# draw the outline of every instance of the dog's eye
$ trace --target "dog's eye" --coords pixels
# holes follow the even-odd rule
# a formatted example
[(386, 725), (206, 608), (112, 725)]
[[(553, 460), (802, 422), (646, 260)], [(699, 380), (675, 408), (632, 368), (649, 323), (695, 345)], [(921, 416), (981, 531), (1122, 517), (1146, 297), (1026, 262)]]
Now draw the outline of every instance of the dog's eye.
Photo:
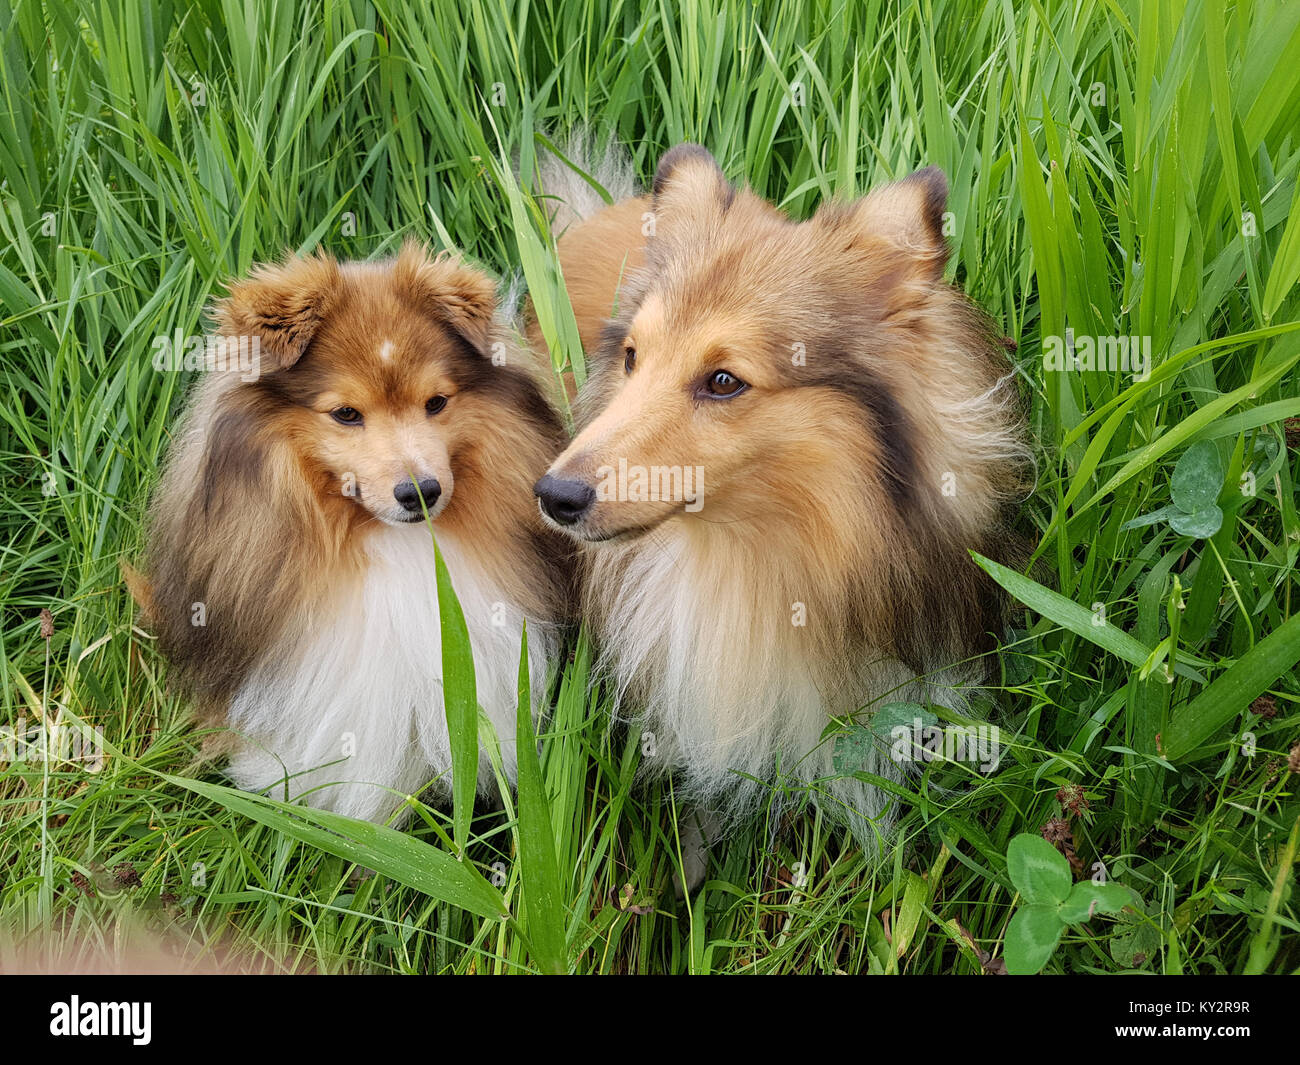
[(625, 368), (625, 373), (630, 374), (635, 367), (636, 363), (637, 353), (635, 348), (629, 345), (625, 349), (625, 358), (624, 362)]
[(339, 423), (347, 425), (356, 425), (362, 423), (363, 419), (362, 413), (352, 407), (340, 407), (330, 412), (332, 417)]
[(429, 399), (426, 404), (426, 414), (431, 416), (440, 413), (446, 406), (448, 401), (448, 397), (444, 395), (438, 395)]
[(707, 393), (716, 398), (730, 398), (745, 390), (748, 385), (725, 370), (719, 370), (712, 374), (708, 380), (706, 385)]

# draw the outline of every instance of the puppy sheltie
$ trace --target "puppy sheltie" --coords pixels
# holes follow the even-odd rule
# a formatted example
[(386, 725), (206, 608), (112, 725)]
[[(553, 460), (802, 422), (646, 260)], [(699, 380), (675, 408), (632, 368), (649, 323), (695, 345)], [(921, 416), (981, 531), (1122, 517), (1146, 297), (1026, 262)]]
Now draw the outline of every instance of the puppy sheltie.
[[(324, 254), (259, 268), (215, 305), (215, 333), (227, 343), (253, 341), (259, 373), (205, 373), (176, 436), (151, 508), (144, 574), (134, 583), (165, 654), (205, 718), (225, 722), (239, 739), (228, 772), (242, 788), (302, 796), (313, 805), (362, 818), (383, 820), (409, 793), (450, 783), (449, 741), (443, 705), (434, 535), (465, 615), (476, 665), (478, 698), (500, 737), (505, 771), (512, 781), (521, 627), (528, 622), (533, 691), (542, 693), (569, 606), (568, 542), (544, 527), (530, 488), (564, 444), (564, 430), (547, 398), (545, 378), (496, 311), (494, 286), (488, 277), (445, 255), (434, 258), (410, 243), (391, 261), (340, 263)], [(483, 753), (479, 790), (491, 788), (491, 764)]]
[[(932, 167), (853, 202), (830, 202), (800, 223), (728, 179), (705, 148), (683, 143), (661, 158), (650, 193), (603, 207), (565, 164), (543, 163), (543, 191), (554, 199), (562, 270), (589, 357), (589, 378), (580, 399), (579, 432), (535, 487), (545, 520), (583, 545), (584, 612), (624, 711), (652, 736), (650, 766), (674, 773), (676, 789), (726, 825), (752, 811), (771, 783), (796, 784), (870, 841), (885, 822), (886, 795), (832, 768), (831, 719), (904, 699), (961, 705), (960, 687), (979, 677), (977, 657), (1003, 629), (1001, 601), (967, 551), (1006, 555), (1006, 506), (1023, 489), (1028, 460), (1009, 363), (990, 320), (944, 280), (946, 179)], [(631, 183), (606, 161), (578, 160), (626, 195)], [(896, 779), (902, 772), (883, 751), (869, 770)]]

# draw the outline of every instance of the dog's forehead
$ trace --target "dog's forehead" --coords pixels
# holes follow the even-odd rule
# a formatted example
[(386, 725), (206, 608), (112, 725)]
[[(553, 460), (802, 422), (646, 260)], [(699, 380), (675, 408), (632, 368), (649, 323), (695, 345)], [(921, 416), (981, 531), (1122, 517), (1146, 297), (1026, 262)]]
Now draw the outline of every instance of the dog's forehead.
[(784, 340), (788, 333), (802, 336), (822, 325), (836, 285), (828, 286), (824, 264), (818, 261), (812, 235), (803, 225), (791, 225), (748, 241), (720, 233), (699, 241), (693, 249), (687, 246), (667, 260), (649, 277), (629, 323), (629, 332), (677, 335), (701, 332), (730, 334), (738, 344)]
[(321, 325), (338, 324), (349, 321), (374, 325), (386, 322), (402, 324), (418, 318), (407, 302), (403, 300), (389, 267), (373, 264), (349, 264), (349, 268), (344, 270), (341, 297), (326, 315)]
[(372, 267), (368, 272), (351, 277), (341, 299), (321, 318), (320, 333), (322, 354), (328, 351), (331, 361), (413, 370), (448, 357), (452, 338), (444, 325), (403, 298), (388, 272)]
[[(826, 269), (826, 258), (835, 250), (826, 247), (825, 234), (808, 222), (795, 222), (776, 211), (747, 215), (733, 208), (712, 226), (680, 232), (665, 242), (664, 253), (655, 260), (652, 287), (676, 302), (713, 299), (717, 303), (736, 303), (770, 294), (793, 296), (815, 284)], [(787, 311), (798, 311), (797, 300)]]
[(301, 361), (286, 373), (286, 382), (310, 397), (328, 393), (347, 396), (355, 405), (401, 407), (414, 403), (424, 403), (432, 393), (443, 391), (455, 381), (456, 345), (447, 328), (398, 297), (381, 273), (373, 273), (347, 288), (322, 318), (318, 330)]

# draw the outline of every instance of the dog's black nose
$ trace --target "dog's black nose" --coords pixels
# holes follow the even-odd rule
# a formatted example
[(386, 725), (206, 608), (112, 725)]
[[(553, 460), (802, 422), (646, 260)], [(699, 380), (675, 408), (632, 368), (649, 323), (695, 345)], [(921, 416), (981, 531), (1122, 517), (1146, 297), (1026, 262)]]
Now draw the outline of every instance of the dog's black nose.
[(580, 520), (587, 512), (597, 497), (594, 488), (581, 481), (559, 479), (547, 474), (534, 485), (534, 490), (545, 513), (560, 525), (571, 525)]
[(422, 512), (421, 499), (425, 509), (432, 509), (440, 498), (441, 486), (436, 478), (427, 478), (420, 481), (418, 486), (409, 479), (396, 485), (394, 489), (394, 497), (403, 508), (409, 512), (416, 513)]

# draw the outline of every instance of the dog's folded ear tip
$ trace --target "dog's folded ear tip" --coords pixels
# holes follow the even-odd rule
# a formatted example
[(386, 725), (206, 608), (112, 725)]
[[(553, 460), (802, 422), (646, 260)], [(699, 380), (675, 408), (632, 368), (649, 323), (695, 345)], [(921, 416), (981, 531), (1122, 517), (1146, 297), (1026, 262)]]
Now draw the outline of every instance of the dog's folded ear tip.
[(257, 337), (262, 370), (272, 371), (291, 368), (304, 353), (314, 333), (335, 299), (343, 276), (337, 259), (323, 247), (308, 255), (290, 255), (281, 261), (255, 264), (246, 274), (222, 282), (225, 292), (212, 302), (208, 314), (218, 335), (229, 337)]
[(455, 258), (455, 254), (447, 248), (437, 252), (423, 239), (413, 234), (407, 234), (403, 239), (394, 261), (406, 263), (416, 267), (426, 263), (438, 263)]
[(949, 193), (949, 184), (948, 179), (943, 169), (936, 165), (932, 164), (917, 170), (904, 179), (904, 183), (917, 185), (921, 188), (928, 201), (932, 202), (937, 201), (945, 206)]
[(915, 171), (903, 178), (874, 188), (856, 204), (851, 214), (862, 232), (891, 241), (898, 249), (917, 261), (941, 268), (949, 253), (946, 234), (949, 188), (947, 177), (941, 167), (930, 165)]
[(487, 273), (469, 263), (459, 253), (449, 250), (431, 256), (423, 244), (407, 241), (394, 264), (395, 278), (399, 289), (409, 301), (452, 328), (481, 353), (486, 353), (498, 304), (496, 282)]
[(897, 186), (916, 197), (916, 213), (928, 231), (932, 241), (942, 243), (944, 215), (947, 209), (950, 189), (947, 177), (943, 170), (934, 164), (915, 171), (899, 182)]
[(715, 157), (704, 146), (691, 142), (683, 142), (669, 149), (661, 158), (655, 173), (652, 188), (653, 196), (662, 196), (671, 180), (692, 168), (697, 167), (707, 169), (721, 184), (726, 185), (725, 176)]

